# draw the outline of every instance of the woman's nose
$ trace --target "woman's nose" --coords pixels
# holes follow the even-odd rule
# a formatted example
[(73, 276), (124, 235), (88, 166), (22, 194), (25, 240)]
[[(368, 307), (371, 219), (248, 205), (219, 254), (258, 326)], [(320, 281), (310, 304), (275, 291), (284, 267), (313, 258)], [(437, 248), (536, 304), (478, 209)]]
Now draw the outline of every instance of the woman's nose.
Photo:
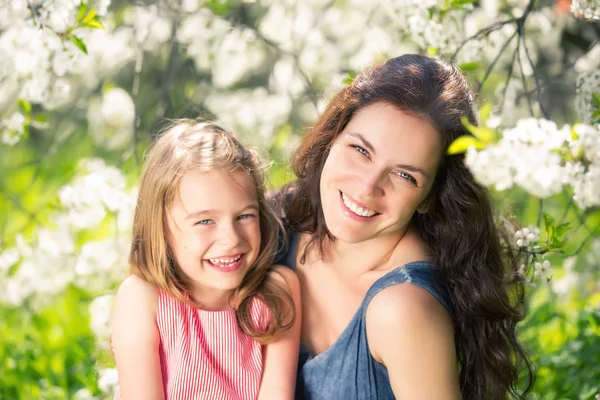
[(363, 195), (367, 197), (378, 196), (382, 194), (383, 192), (381, 185), (383, 177), (383, 173), (376, 168), (372, 168), (364, 173), (361, 180), (361, 191)]

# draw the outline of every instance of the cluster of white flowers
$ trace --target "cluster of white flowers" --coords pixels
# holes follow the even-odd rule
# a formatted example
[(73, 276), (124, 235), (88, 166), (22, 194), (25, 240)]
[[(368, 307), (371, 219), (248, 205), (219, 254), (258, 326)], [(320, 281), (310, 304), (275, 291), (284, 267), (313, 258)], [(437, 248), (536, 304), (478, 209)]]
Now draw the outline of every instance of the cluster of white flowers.
[(125, 190), (125, 178), (118, 168), (108, 166), (100, 159), (85, 159), (80, 161), (79, 168), (80, 173), (71, 184), (63, 186), (58, 193), (61, 203), (65, 209), (65, 213), (60, 217), (60, 221), (78, 229), (90, 228), (96, 226), (102, 221), (109, 211), (118, 213), (123, 210), (126, 214), (131, 205), (130, 197)]
[(583, 124), (590, 124), (594, 122), (593, 115), (594, 112), (600, 109), (600, 107), (593, 102), (593, 94), (596, 93), (600, 94), (600, 71), (596, 70), (588, 73), (583, 73), (578, 76), (576, 87), (577, 94), (576, 101), (576, 107)]
[(210, 95), (206, 98), (206, 105), (227, 127), (245, 136), (247, 141), (261, 147), (271, 147), (274, 139), (274, 128), (286, 122), (291, 110), (291, 102), (289, 97), (271, 94), (264, 88), (257, 88), (253, 90), (240, 90), (229, 92), (217, 92)]
[[(30, 102), (42, 104), (47, 108), (53, 108), (62, 105), (68, 99), (71, 88), (68, 80), (61, 79), (75, 70), (77, 64), (85, 55), (65, 34), (68, 30), (76, 27), (80, 1), (70, 0), (29, 1), (23, 0), (11, 0), (0, 12), (0, 71), (1, 88), (6, 99), (20, 98)], [(106, 12), (109, 1), (99, 1), (94, 12), (99, 16)], [(89, 29), (78, 28), (74, 33), (83, 33)]]
[(479, 151), (472, 147), (467, 152), (466, 163), (477, 180), (487, 186), (493, 186), (500, 191), (510, 188), (516, 185), (521, 187), (531, 194), (539, 198), (547, 198), (560, 192), (563, 188), (565, 176), (565, 172), (562, 159), (558, 152), (570, 138), (570, 130), (568, 126), (559, 129), (553, 121), (529, 118), (519, 120), (515, 128), (505, 130), (502, 139), (496, 144)]
[(89, 101), (87, 116), (88, 120), (89, 132), (97, 146), (112, 150), (121, 150), (131, 145), (134, 133), (136, 112), (133, 100), (127, 91), (120, 88), (113, 88), (104, 92), (101, 97), (94, 98)]
[(14, 112), (9, 118), (0, 122), (0, 130), (2, 131), (2, 135), (0, 139), (1, 142), (10, 146), (16, 144), (20, 139), (24, 132), (25, 124), (25, 116), (19, 112)]
[(90, 327), (92, 331), (96, 335), (97, 343), (99, 347), (106, 350), (110, 348), (110, 322), (114, 299), (114, 295), (109, 294), (96, 297), (89, 305), (90, 323)]
[(577, 16), (587, 19), (591, 19), (600, 20), (600, 0), (571, 0), (571, 12)]
[[(128, 230), (131, 224), (134, 201), (134, 193), (126, 193), (124, 177), (118, 169), (106, 166), (101, 160), (92, 159), (81, 162), (81, 174), (75, 178), (73, 184), (64, 186), (58, 194), (65, 209), (52, 216), (53, 228), (40, 228), (29, 244), (19, 235), (15, 246), (0, 251), (0, 303), (7, 303), (17, 306), (30, 297), (43, 302), (47, 297), (60, 293), (70, 284), (75, 284), (90, 290), (105, 290), (116, 277), (122, 277), (126, 264)], [(96, 242), (88, 242), (79, 249), (77, 245), (77, 233), (82, 229), (95, 229), (104, 219), (108, 211), (118, 213), (120, 222), (114, 238)]]
[(266, 45), (258, 39), (254, 31), (247, 28), (232, 27), (228, 22), (204, 9), (185, 17), (177, 34), (178, 41), (185, 45), (187, 55), (195, 61), (196, 67), (199, 71), (210, 72), (212, 77), (212, 82), (215, 87), (224, 88), (230, 87), (253, 72), (257, 72), (263, 66), (266, 59)]
[(499, 143), (478, 151), (474, 147), (467, 150), (466, 163), (478, 181), (487, 186), (493, 186), (500, 191), (518, 185), (532, 195), (542, 199), (558, 194), (566, 184), (573, 188), (574, 198), (579, 206), (583, 209), (600, 205), (600, 130), (595, 126), (580, 124), (571, 127), (567, 125), (559, 129), (554, 122), (546, 120), (525, 119), (518, 121), (515, 128), (505, 130), (502, 138)]
[(534, 264), (534, 277), (542, 278), (546, 280), (546, 281), (550, 281), (552, 277), (553, 273), (553, 269), (552, 269), (550, 261), (546, 260), (542, 260), (540, 261), (536, 261)]
[(562, 266), (562, 275), (557, 280), (556, 276), (552, 281), (552, 290), (558, 295), (562, 297), (566, 296), (579, 286), (581, 282), (581, 277), (579, 273), (574, 270), (575, 263), (576, 261), (576, 257), (568, 257), (564, 262)]
[(98, 371), (99, 378), (98, 379), (98, 386), (101, 391), (106, 394), (110, 395), (115, 393), (117, 389), (118, 383), (118, 373), (116, 368), (103, 368)]
[(571, 157), (574, 158), (566, 163), (566, 169), (570, 184), (572, 185), (574, 193), (574, 199), (582, 209), (600, 205), (600, 126), (594, 126), (582, 124), (577, 124), (573, 128), (576, 137), (570, 144)]
[(530, 226), (519, 230), (515, 234), (515, 242), (517, 246), (521, 248), (525, 247), (525, 248), (535, 244), (539, 239), (540, 231), (538, 227)]
[[(382, 7), (395, 23), (398, 28), (402, 29), (409, 38), (421, 48), (426, 49), (439, 49), (446, 53), (452, 53), (460, 43), (464, 29), (462, 26), (462, 19), (464, 16), (464, 11), (452, 10), (444, 14), (432, 11), (440, 11), (447, 6), (447, 2), (442, 0), (418, 0), (396, 1), (389, 0), (383, 3)], [(469, 4), (469, 9), (472, 9)]]

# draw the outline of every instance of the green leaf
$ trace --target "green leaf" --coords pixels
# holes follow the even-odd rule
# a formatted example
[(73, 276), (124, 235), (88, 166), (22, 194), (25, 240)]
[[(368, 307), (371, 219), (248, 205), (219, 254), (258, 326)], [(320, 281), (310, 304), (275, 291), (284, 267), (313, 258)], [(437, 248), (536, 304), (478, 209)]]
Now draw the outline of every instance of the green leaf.
[(23, 112), (27, 116), (31, 114), (31, 104), (27, 101), (23, 100), (19, 100), (18, 103), (19, 107)]
[(477, 0), (452, 0), (452, 4), (453, 6), (457, 6), (473, 3)]
[(82, 27), (92, 28), (97, 29), (104, 29), (104, 28), (103, 24), (99, 21), (94, 19), (90, 21), (82, 23)]
[(465, 72), (469, 71), (473, 71), (479, 68), (480, 64), (475, 62), (472, 62), (468, 63), (462, 64), (458, 67), (463, 71)]
[(593, 112), (592, 117), (593, 118), (596, 120), (596, 119), (600, 119), (600, 110), (597, 110)]
[(544, 225), (545, 231), (547, 236), (550, 241), (554, 241), (553, 240), (555, 236), (555, 223), (554, 218), (550, 215), (546, 213), (544, 213)]
[(559, 238), (563, 238), (561, 237), (571, 229), (570, 225), (567, 221), (567, 223), (563, 223), (556, 226), (556, 237)]
[(480, 116), (481, 124), (483, 125), (489, 118), (491, 111), (492, 105), (489, 103), (485, 103), (480, 109)]
[(496, 133), (493, 129), (485, 127), (476, 126), (470, 123), (464, 115), (461, 119), (461, 121), (468, 131), (484, 143), (489, 144), (493, 142), (496, 137)]
[(594, 104), (598, 107), (600, 107), (600, 93), (593, 93), (592, 96), (592, 100)]
[(427, 50), (427, 54), (431, 56), (433, 56), (437, 54), (438, 53), (438, 49), (431, 47), (430, 46)]
[(576, 140), (580, 137), (579, 136), (576, 132), (575, 127), (576, 129), (576, 125), (573, 125), (571, 129), (571, 137), (574, 142)]
[(40, 113), (34, 118), (31, 124), (34, 127), (38, 129), (43, 129), (47, 127), (48, 125), (46, 117), (42, 114)]
[(84, 42), (78, 37), (74, 35), (69, 35), (68, 37), (80, 50), (86, 54), (88, 54), (87, 48)]
[(466, 152), (469, 147), (473, 146), (477, 149), (482, 149), (486, 147), (485, 143), (472, 136), (468, 135), (463, 135), (454, 140), (451, 144), (448, 149), (447, 154), (450, 155), (458, 154)]
[(351, 72), (348, 72), (346, 77), (344, 78), (343, 83), (348, 85), (352, 83), (355, 78), (355, 74)]
[(90, 11), (85, 17), (82, 21), (83, 25), (84, 24), (90, 21), (94, 20), (94, 19), (96, 15), (96, 11), (95, 9), (91, 9)]
[(81, 2), (79, 6), (79, 8), (78, 13), (76, 21), (81, 21), (84, 16), (86, 11), (86, 7), (85, 3)]

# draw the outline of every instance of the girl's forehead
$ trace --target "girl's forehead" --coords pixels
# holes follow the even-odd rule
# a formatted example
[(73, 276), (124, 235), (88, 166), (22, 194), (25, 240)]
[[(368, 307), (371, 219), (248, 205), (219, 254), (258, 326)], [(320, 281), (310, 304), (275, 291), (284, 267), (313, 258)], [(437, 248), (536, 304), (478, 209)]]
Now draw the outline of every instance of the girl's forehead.
[(253, 178), (245, 171), (240, 169), (234, 170), (225, 169), (221, 168), (207, 171), (197, 168), (188, 172), (181, 180), (176, 201), (180, 205), (187, 209), (197, 208), (216, 209), (232, 208), (244, 203), (255, 202), (257, 197), (257, 189)]

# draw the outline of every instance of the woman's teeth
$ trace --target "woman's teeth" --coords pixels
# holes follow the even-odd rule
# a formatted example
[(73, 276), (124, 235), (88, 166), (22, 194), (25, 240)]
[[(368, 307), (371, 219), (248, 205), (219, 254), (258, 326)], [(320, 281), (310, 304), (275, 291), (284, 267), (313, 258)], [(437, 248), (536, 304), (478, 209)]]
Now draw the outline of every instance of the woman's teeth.
[(218, 265), (216, 266), (227, 268), (227, 267), (231, 267), (237, 263), (240, 259), (242, 255), (239, 255), (235, 257), (228, 257), (212, 258), (208, 260), (214, 265)]
[(355, 203), (347, 196), (343, 193), (342, 194), (342, 199), (347, 208), (351, 210), (354, 213), (359, 216), (365, 217), (369, 217), (374, 216), (378, 212), (365, 208), (359, 206)]

